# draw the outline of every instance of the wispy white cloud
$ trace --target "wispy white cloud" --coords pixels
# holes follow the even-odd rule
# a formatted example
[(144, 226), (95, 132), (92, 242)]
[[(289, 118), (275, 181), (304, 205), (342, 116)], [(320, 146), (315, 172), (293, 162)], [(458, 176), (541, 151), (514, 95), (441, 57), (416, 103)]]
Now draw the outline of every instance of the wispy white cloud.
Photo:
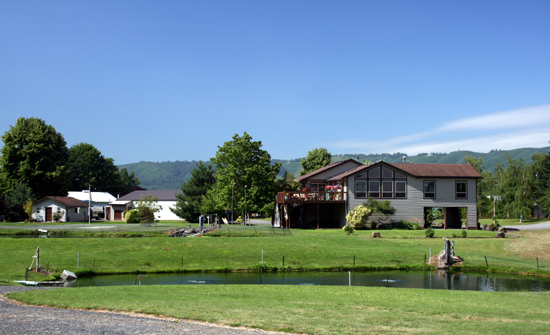
[(507, 129), (522, 127), (537, 126), (541, 124), (550, 124), (550, 105), (544, 105), (535, 107), (525, 108), (502, 112), (493, 113), (489, 114), (452, 121), (447, 123), (435, 130), (441, 132), (446, 131), (469, 130), (484, 130)]
[(503, 149), (508, 150), (525, 147), (542, 147), (547, 146), (550, 139), (550, 105), (546, 105), (494, 113), (456, 120), (445, 123), (439, 126), (435, 125), (429, 132), (421, 132), (379, 141), (366, 141), (362, 139), (349, 139), (331, 143), (323, 143), (323, 145), (333, 151), (340, 152), (360, 152), (364, 153), (403, 152), (412, 155), (424, 152), (450, 152), (460, 150), (468, 150), (480, 152), (487, 152), (493, 149)]

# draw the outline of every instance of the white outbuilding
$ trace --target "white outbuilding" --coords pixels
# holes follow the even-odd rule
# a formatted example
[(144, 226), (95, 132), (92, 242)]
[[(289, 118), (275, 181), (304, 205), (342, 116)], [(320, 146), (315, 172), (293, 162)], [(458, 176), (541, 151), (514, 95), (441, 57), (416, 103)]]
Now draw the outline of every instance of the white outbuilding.
[(170, 221), (182, 221), (183, 219), (179, 217), (170, 210), (170, 208), (175, 208), (177, 200), (176, 194), (182, 194), (181, 190), (136, 190), (110, 203), (111, 209), (111, 216), (115, 221), (124, 220), (122, 213), (126, 210), (138, 208), (141, 198), (150, 195), (158, 200), (158, 204), (161, 208), (161, 210), (155, 214), (155, 219), (163, 221), (169, 220)]
[(91, 192), (88, 190), (84, 190), (80, 191), (69, 191), (68, 196), (79, 200), (88, 204), (89, 202), (92, 209), (94, 218), (101, 219), (110, 220), (110, 203), (116, 200), (116, 197), (107, 192)]

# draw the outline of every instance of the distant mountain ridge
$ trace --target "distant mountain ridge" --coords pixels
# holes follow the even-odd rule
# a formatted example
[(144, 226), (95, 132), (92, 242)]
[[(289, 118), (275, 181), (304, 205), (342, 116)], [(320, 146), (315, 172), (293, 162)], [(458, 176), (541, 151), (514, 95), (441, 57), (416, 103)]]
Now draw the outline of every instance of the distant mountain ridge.
[[(498, 161), (505, 164), (507, 151), (515, 160), (522, 158), (528, 164), (532, 163), (532, 155), (538, 153), (546, 153), (550, 152), (550, 146), (541, 148), (525, 148), (510, 150), (493, 150), (488, 153), (480, 153), (469, 151), (457, 151), (449, 153), (422, 153), (415, 156), (409, 156), (405, 153), (364, 154), (335, 154), (331, 156), (333, 162), (349, 159), (355, 159), (362, 163), (367, 161), (374, 162), (380, 160), (392, 163), (402, 162), (405, 155), (408, 163), (445, 163), (449, 164), (464, 163), (464, 158), (466, 154), (477, 158), (482, 157), (486, 169), (493, 171)], [(151, 190), (179, 190), (182, 183), (188, 180), (191, 176), (191, 172), (196, 168), (198, 161), (191, 161), (159, 162), (148, 162), (144, 161), (137, 163), (126, 164), (117, 166), (121, 169), (125, 168), (129, 171), (134, 171), (141, 182), (141, 187)], [(281, 163), (282, 165), (279, 175), (287, 171), (298, 177), (301, 170), (300, 160), (304, 158), (297, 158), (290, 160), (273, 159), (272, 164)]]

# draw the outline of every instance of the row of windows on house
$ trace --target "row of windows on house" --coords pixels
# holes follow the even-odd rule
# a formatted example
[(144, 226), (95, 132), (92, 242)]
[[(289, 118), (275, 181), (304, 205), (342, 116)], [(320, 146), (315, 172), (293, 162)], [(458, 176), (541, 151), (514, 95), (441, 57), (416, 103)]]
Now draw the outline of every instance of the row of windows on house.
[[(392, 198), (403, 199), (407, 197), (407, 182), (406, 178), (403, 180), (395, 179), (391, 180), (377, 179), (373, 180), (369, 178), (367, 179), (356, 179), (355, 186), (355, 198)], [(425, 180), (423, 184), (423, 194), (425, 199), (436, 199), (436, 180)], [(455, 199), (467, 199), (467, 181), (455, 181)]]
[[(392, 198), (403, 199), (407, 198), (407, 176), (383, 166), (371, 169), (366, 172), (355, 177), (355, 198)], [(424, 199), (436, 199), (436, 180), (425, 180), (423, 187)], [(456, 180), (455, 183), (455, 199), (467, 199), (467, 181)], [(325, 190), (325, 183), (311, 183), (310, 186), (311, 191), (316, 192)]]

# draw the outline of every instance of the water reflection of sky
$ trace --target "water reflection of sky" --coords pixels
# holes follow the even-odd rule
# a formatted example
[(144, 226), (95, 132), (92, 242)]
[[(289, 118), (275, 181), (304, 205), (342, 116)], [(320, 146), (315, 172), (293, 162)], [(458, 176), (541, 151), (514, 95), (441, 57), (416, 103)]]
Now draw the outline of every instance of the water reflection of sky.
[[(434, 289), (458, 290), (495, 291), (550, 291), (550, 280), (546, 279), (515, 276), (452, 273), (444, 271), (426, 272), (406, 272), (392, 271), (390, 272), (308, 272), (286, 273), (201, 273), (179, 274), (142, 274), (141, 285), (205, 285), (228, 284), (294, 285), (324, 285), (361, 286)], [(105, 275), (90, 277), (84, 277), (72, 282), (70, 286), (103, 286), (136, 285), (140, 282), (136, 274), (127, 274), (123, 275)]]

